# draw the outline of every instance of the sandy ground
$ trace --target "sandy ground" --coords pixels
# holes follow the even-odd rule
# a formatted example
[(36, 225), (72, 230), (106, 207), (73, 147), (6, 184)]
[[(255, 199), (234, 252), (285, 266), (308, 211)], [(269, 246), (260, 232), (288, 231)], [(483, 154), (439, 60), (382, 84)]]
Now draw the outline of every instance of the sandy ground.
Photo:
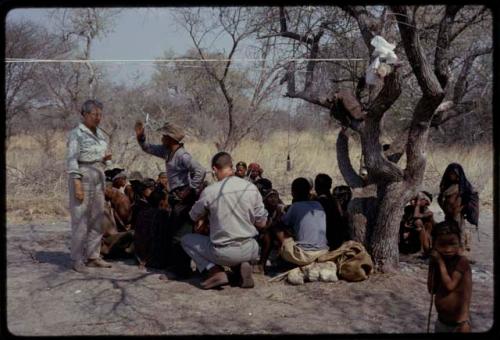
[[(391, 275), (377, 273), (364, 282), (307, 283), (301, 286), (293, 286), (284, 282), (268, 283), (268, 277), (255, 274), (256, 288), (247, 290), (228, 286), (218, 291), (205, 291), (200, 289), (198, 275), (187, 281), (159, 280), (160, 272), (141, 272), (132, 260), (115, 261), (113, 269), (90, 269), (92, 273), (86, 276), (72, 271), (68, 250), (70, 230), (68, 221), (39, 224), (7, 224), (7, 319), (9, 331), (17, 335), (121, 335), (226, 334), (335, 333), (425, 333), (430, 296), (426, 289), (426, 263), (413, 257), (401, 257), (401, 272)], [(477, 261), (473, 266), (473, 291), (471, 315), (474, 330), (480, 332), (487, 331), (493, 324), (493, 221), (491, 212), (482, 211), (480, 241), (474, 231), (472, 257)], [(431, 331), (437, 314), (433, 308)]]

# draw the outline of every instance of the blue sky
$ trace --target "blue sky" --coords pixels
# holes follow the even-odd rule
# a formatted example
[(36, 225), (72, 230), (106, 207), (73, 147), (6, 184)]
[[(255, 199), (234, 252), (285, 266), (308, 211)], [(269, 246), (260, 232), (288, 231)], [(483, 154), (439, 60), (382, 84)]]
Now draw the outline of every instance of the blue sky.
[[(177, 54), (181, 54), (194, 47), (188, 34), (175, 21), (169, 8), (125, 8), (115, 20), (114, 31), (94, 43), (91, 54), (91, 58), (96, 59), (152, 59), (162, 56), (164, 51), (171, 50)], [(137, 73), (141, 74), (143, 79), (147, 79), (153, 70), (152, 64), (139, 66), (135, 64), (119, 64), (112, 68), (112, 78), (117, 81), (131, 81), (133, 75)], [(28, 19), (50, 28), (54, 25), (49, 19), (47, 9), (23, 9), (13, 9), (8, 13), (7, 20), (15, 20)], [(227, 42), (222, 38), (213, 45), (217, 48), (228, 47)]]

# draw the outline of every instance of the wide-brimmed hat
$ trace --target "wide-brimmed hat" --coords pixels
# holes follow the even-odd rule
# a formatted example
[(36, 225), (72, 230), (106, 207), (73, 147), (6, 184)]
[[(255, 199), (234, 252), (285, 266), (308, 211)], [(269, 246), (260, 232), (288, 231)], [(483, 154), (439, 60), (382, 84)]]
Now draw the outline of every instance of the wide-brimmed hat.
[(156, 130), (164, 135), (168, 136), (178, 142), (179, 142), (184, 138), (185, 134), (181, 127), (173, 123), (167, 122), (160, 128)]

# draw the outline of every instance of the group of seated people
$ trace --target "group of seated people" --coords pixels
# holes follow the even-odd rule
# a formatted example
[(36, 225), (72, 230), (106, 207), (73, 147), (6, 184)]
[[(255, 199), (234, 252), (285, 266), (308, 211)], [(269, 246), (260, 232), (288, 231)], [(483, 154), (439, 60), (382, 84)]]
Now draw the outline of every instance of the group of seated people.
[(135, 256), (140, 267), (149, 266), (159, 268), (165, 267), (168, 256), (165, 252), (168, 248), (166, 246), (169, 240), (168, 229), (162, 227), (167, 223), (170, 210), (167, 198), (168, 179), (165, 172), (161, 172), (156, 180), (151, 178), (143, 178), (140, 172), (132, 172), (129, 177), (123, 169), (116, 168), (105, 171), (106, 179), (105, 197), (106, 201), (105, 217), (103, 223), (103, 237), (101, 247), (101, 254), (107, 258), (114, 258)]
[[(259, 192), (268, 215), (265, 228), (261, 229), (257, 238), (260, 248), (259, 259), (253, 266), (253, 272), (263, 273), (268, 271), (269, 257), (273, 249), (288, 248), (287, 252), (280, 254), (282, 259), (296, 265), (308, 264), (326, 251), (337, 248), (348, 239), (347, 205), (352, 195), (349, 186), (339, 186), (332, 189), (332, 178), (326, 174), (318, 174), (313, 182), (310, 178), (296, 178), (292, 183), (291, 190), (293, 199), (291, 205), (285, 205), (278, 191), (274, 189), (271, 180), (263, 177), (263, 170), (259, 164), (253, 162), (247, 167), (246, 162), (237, 162), (234, 175), (254, 184)], [(145, 178), (136, 170), (129, 175), (123, 169), (116, 168), (105, 171), (107, 184), (105, 192), (106, 205), (101, 253), (105, 258), (135, 257), (141, 268), (148, 267), (163, 269), (174, 265), (183, 252), (180, 248), (180, 243), (174, 241), (168, 225), (174, 222), (168, 219), (171, 213), (168, 201), (168, 180), (165, 172), (160, 172), (157, 179)], [(198, 228), (195, 232), (208, 235), (208, 229)]]
[[(245, 161), (236, 163), (235, 176), (246, 179), (255, 184), (262, 196), (265, 208), (268, 212), (267, 226), (259, 233), (259, 241), (261, 245), (261, 252), (259, 262), (255, 269), (256, 272), (266, 272), (266, 264), (274, 245), (278, 249), (283, 249), (293, 240), (299, 249), (295, 249), (295, 254), (300, 253), (300, 257), (294, 256), (293, 247), (288, 247), (292, 251), (280, 253), (281, 259), (299, 266), (311, 263), (326, 250), (336, 249), (344, 242), (350, 239), (349, 234), (347, 214), (347, 205), (353, 195), (350, 187), (343, 185), (332, 188), (332, 179), (329, 175), (320, 173), (314, 179), (301, 177), (294, 179), (291, 185), (292, 205), (285, 205), (281, 199), (278, 191), (274, 189), (270, 180), (263, 177), (263, 170), (258, 163), (250, 163), (247, 168)], [(307, 256), (310, 252), (314, 253), (314, 257)]]
[[(255, 185), (267, 213), (266, 218), (260, 227), (256, 227), (258, 234), (255, 238), (259, 245), (258, 256), (252, 264), (252, 273), (268, 273), (270, 253), (275, 249), (282, 266), (303, 266), (313, 262), (319, 257), (329, 251), (339, 247), (350, 238), (348, 222), (348, 204), (352, 197), (352, 192), (349, 186), (342, 185), (332, 188), (332, 178), (326, 174), (317, 174), (315, 179), (300, 177), (293, 180), (291, 184), (292, 201), (290, 205), (285, 205), (277, 190), (273, 188), (272, 181), (263, 177), (263, 170), (258, 163), (250, 163), (248, 167), (244, 161), (236, 162), (234, 170), (230, 164), (231, 173), (225, 176), (233, 176)], [(141, 268), (148, 267), (162, 269), (175, 268), (178, 262), (196, 260), (196, 249), (190, 252), (190, 248), (193, 244), (176, 237), (170, 226), (174, 223), (168, 198), (168, 182), (166, 172), (160, 172), (156, 180), (151, 178), (143, 178), (139, 172), (132, 172), (128, 177), (123, 169), (116, 168), (105, 172), (107, 183), (105, 194), (107, 207), (104, 221), (101, 253), (106, 258), (130, 256), (135, 258)], [(433, 214), (429, 207), (432, 201), (432, 194), (421, 190), (405, 209), (400, 228), (399, 248), (402, 253), (413, 253), (422, 251), (424, 256), (428, 256), (431, 249), (431, 235), (434, 222)], [(197, 221), (195, 210), (206, 207), (208, 203), (202, 203), (203, 192), (189, 213), (192, 222), (187, 233), (210, 235), (210, 227), (207, 221)], [(209, 278), (204, 288), (212, 288), (228, 283), (220, 266), (211, 267), (201, 271), (208, 277), (216, 277), (211, 282)], [(253, 281), (249, 281), (241, 287), (253, 287)], [(438, 200), (445, 202), (447, 198), (441, 193)], [(224, 220), (215, 222), (224, 225)]]

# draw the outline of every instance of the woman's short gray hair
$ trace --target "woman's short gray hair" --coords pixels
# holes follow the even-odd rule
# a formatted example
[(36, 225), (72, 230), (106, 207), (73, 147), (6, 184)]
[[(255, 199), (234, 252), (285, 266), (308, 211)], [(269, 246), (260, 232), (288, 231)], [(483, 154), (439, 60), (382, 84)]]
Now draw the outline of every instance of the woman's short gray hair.
[(98, 109), (102, 110), (103, 108), (103, 104), (97, 100), (95, 100), (89, 99), (84, 102), (81, 107), (81, 114), (84, 115), (85, 113), (89, 113), (92, 112), (93, 109)]

